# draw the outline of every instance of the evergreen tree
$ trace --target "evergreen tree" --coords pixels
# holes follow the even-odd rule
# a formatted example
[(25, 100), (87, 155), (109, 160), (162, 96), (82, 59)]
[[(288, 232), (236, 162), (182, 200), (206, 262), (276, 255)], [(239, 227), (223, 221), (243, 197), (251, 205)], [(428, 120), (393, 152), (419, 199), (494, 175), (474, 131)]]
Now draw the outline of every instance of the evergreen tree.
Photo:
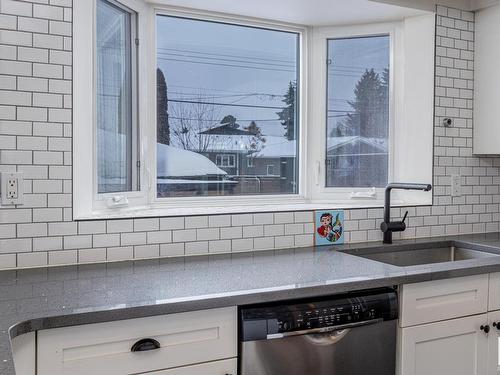
[(250, 156), (254, 155), (262, 150), (265, 146), (266, 139), (262, 133), (261, 128), (257, 125), (255, 121), (251, 121), (251, 123), (243, 129), (252, 134), (249, 141), (247, 148)]
[(170, 143), (170, 130), (168, 108), (168, 101), (167, 86), (166, 82), (165, 77), (161, 69), (157, 68), (157, 142), (162, 144), (169, 145)]
[(296, 138), (295, 125), (295, 114), (296, 102), (295, 104), (296, 82), (290, 81), (287, 91), (282, 101), (286, 104), (286, 107), (281, 111), (277, 113), (281, 122), (285, 129), (284, 136), (289, 140), (293, 140)]
[(344, 135), (360, 135), (364, 137), (386, 138), (388, 134), (388, 114), (386, 110), (388, 103), (389, 71), (384, 71), (382, 79), (379, 74), (372, 69), (367, 69), (358, 81), (354, 90), (355, 97), (354, 101), (348, 101), (353, 110), (340, 125), (343, 130)]
[(239, 128), (239, 124), (236, 123), (237, 119), (233, 116), (231, 115), (227, 115), (219, 122), (224, 125), (228, 125), (236, 129)]

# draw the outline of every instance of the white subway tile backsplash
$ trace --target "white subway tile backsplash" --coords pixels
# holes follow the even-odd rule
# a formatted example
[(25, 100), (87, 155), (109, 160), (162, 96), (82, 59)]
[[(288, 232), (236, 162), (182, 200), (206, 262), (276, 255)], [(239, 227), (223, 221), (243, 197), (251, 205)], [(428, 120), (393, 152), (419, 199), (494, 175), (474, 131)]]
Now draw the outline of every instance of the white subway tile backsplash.
[(134, 255), (132, 246), (127, 246), (129, 247), (119, 247), (107, 248), (107, 255), (106, 260), (109, 261), (117, 261), (132, 260)]
[[(104, 247), (116, 247), (121, 245), (120, 240), (120, 234), (94, 234), (92, 238), (92, 246), (95, 247), (99, 248)], [(121, 243), (124, 245), (129, 245), (131, 244)]]
[(64, 265), (73, 264), (77, 263), (78, 255), (78, 254), (77, 250), (65, 250), (63, 251), (52, 251), (48, 253), (48, 257), (49, 265)]
[(161, 244), (168, 243), (172, 242), (172, 232), (170, 231), (157, 231), (153, 232), (148, 232), (147, 235), (147, 243), (150, 244)]
[(227, 253), (231, 252), (231, 240), (218, 240), (214, 241), (209, 241), (209, 253)]
[(208, 253), (209, 250), (208, 241), (200, 241), (196, 242), (189, 242), (185, 243), (185, 254), (188, 255), (195, 255), (204, 254)]
[(159, 257), (160, 253), (159, 245), (155, 244), (151, 245), (134, 246), (134, 258), (136, 259), (157, 258)]
[(63, 245), (64, 249), (72, 249), (87, 248), (92, 247), (92, 236), (90, 235), (77, 235), (75, 236), (70, 236), (64, 237), (63, 241)]
[(88, 263), (105, 262), (106, 260), (106, 249), (104, 248), (90, 248), (88, 249), (82, 249), (78, 250), (78, 263)]
[(1, 254), (0, 257), (0, 270), (10, 269), (12, 268), (16, 268), (17, 264), (17, 259), (16, 254)]
[(122, 233), (121, 236), (121, 246), (138, 245), (142, 245), (146, 244), (147, 240), (147, 236), (145, 232), (133, 232), (129, 233)]
[(253, 215), (251, 214), (238, 214), (236, 215), (232, 215), (231, 218), (231, 222), (232, 226), (248, 226), (253, 224)]
[(158, 218), (154, 218), (150, 219), (135, 219), (134, 222), (134, 231), (138, 232), (141, 231), (155, 231), (159, 230), (160, 226)]
[(184, 217), (170, 217), (166, 218), (160, 218), (160, 230), (169, 230), (184, 229)]
[(160, 247), (160, 256), (163, 257), (171, 257), (182, 256), (185, 254), (184, 251), (184, 243), (174, 243), (170, 244), (161, 244)]
[(17, 255), (17, 267), (22, 268), (27, 268), (45, 266), (48, 264), (48, 253), (44, 252), (37, 252), (33, 253), (25, 253)]
[[(72, 0), (25, 1), (1, 0), (0, 5), (0, 138), (0, 171), (22, 171), (25, 175), (25, 205), (18, 208), (0, 208), (0, 268), (25, 267), (74, 263), (127, 260), (138, 258), (164, 257), (310, 246), (314, 243), (314, 215), (312, 211), (252, 213), (223, 215), (72, 222), (72, 80)], [(483, 231), (498, 231), (500, 220), (500, 158), (479, 158), (472, 155), (474, 16), (469, 12), (438, 6), (436, 50), (434, 206), (394, 208), (391, 213), (396, 219), (409, 210), (408, 229), (395, 237), (402, 238)], [(355, 242), (382, 239), (378, 227), (383, 215), (382, 208), (345, 210), (345, 227), (346, 241)], [(450, 197), (450, 177), (453, 173), (462, 175), (462, 197)], [(454, 117), (454, 128), (444, 128), (441, 122), (444, 116)]]
[(275, 238), (273, 237), (257, 237), (259, 238), (254, 238), (254, 249), (257, 250), (266, 250), (275, 248)]

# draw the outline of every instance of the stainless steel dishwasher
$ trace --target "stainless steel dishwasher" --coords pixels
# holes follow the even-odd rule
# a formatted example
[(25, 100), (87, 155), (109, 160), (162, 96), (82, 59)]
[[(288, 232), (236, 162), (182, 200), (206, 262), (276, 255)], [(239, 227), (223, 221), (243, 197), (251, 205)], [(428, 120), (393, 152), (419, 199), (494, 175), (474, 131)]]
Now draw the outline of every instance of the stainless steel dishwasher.
[(312, 300), (305, 300), (284, 304), (272, 304), (248, 307), (240, 309), (240, 375), (395, 375), (397, 317), (398, 309), (396, 290), (385, 288)]

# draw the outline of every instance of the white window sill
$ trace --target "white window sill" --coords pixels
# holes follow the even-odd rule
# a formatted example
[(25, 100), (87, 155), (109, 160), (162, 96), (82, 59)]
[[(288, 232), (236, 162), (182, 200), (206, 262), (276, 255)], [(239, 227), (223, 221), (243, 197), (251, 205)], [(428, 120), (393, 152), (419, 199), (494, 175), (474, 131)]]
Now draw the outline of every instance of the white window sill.
[[(133, 218), (156, 217), (194, 216), (205, 215), (235, 214), (248, 213), (284, 212), (297, 211), (331, 210), (336, 209), (357, 209), (380, 208), (384, 207), (384, 202), (381, 200), (368, 200), (361, 199), (350, 201), (339, 201), (333, 202), (319, 201), (307, 202), (304, 200), (296, 200), (292, 202), (259, 204), (212, 206), (201, 207), (197, 206), (171, 207), (164, 207), (167, 205), (162, 205), (162, 207), (151, 207), (153, 206), (116, 209), (110, 209), (99, 211), (95, 211), (89, 214), (75, 216), (73, 220), (93, 220), (114, 219)], [(391, 200), (391, 207), (428, 206), (432, 205), (432, 197), (429, 199), (424, 199), (417, 201), (411, 201)]]

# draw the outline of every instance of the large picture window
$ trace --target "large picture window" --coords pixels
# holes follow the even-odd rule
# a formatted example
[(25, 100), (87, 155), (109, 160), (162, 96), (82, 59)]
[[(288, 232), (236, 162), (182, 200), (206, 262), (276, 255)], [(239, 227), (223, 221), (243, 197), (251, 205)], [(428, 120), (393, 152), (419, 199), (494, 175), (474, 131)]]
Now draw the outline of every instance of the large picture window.
[[(298, 153), (299, 123), (298, 119), (299, 35), (295, 33), (252, 27), (168, 16), (157, 15), (157, 197), (221, 196), (293, 194), (298, 192)], [(269, 174), (268, 164), (282, 165), (279, 171)]]

